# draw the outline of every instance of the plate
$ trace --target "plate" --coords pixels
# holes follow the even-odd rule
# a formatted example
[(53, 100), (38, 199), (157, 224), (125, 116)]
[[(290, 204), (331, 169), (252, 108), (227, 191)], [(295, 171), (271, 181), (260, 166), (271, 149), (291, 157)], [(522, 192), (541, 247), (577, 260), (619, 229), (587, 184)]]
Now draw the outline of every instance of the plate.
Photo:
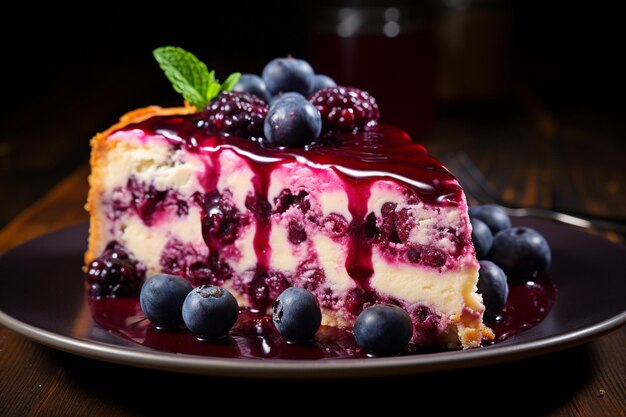
[(557, 289), (556, 302), (547, 317), (538, 325), (495, 345), (471, 350), (420, 354), (387, 358), (303, 360), (247, 359), (222, 358), (170, 353), (150, 349), (106, 331), (92, 320), (83, 290), (81, 266), (87, 239), (87, 224), (82, 224), (47, 234), (19, 246), (0, 257), (0, 323), (31, 339), (54, 348), (95, 359), (140, 367), (187, 373), (227, 376), (277, 378), (324, 378), (393, 375), (457, 369), (515, 360), (547, 353), (580, 344), (620, 326), (626, 322), (626, 282), (623, 277), (626, 266), (626, 248), (568, 226), (529, 218), (513, 218), (514, 224), (532, 227), (541, 232), (551, 244), (554, 260), (549, 274)]

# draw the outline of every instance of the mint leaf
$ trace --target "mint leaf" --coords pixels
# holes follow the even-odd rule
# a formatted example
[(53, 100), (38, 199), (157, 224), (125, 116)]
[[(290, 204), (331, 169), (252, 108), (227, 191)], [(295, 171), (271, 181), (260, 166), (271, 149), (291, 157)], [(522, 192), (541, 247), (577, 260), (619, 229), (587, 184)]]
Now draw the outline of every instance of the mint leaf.
[(214, 99), (220, 92), (220, 86), (219, 82), (214, 82), (209, 85), (209, 86), (206, 93), (206, 97), (207, 103)]
[(214, 84), (214, 72), (209, 73), (205, 64), (198, 59), (195, 55), (180, 48), (171, 46), (154, 49), (153, 55), (177, 92), (181, 94), (190, 103), (199, 109), (203, 109), (209, 101), (207, 94), (210, 85)]
[(199, 110), (201, 110), (222, 91), (231, 91), (234, 86), (239, 80), (241, 73), (237, 72), (230, 75), (222, 85), (216, 78), (213, 70), (209, 71), (206, 65), (202, 62), (194, 55), (181, 48), (170, 46), (154, 49), (153, 55), (177, 92), (181, 94), (189, 103), (193, 105)]
[(234, 86), (236, 85), (240, 78), (242, 74), (238, 72), (237, 72), (230, 74), (221, 86), (221, 91), (231, 91)]

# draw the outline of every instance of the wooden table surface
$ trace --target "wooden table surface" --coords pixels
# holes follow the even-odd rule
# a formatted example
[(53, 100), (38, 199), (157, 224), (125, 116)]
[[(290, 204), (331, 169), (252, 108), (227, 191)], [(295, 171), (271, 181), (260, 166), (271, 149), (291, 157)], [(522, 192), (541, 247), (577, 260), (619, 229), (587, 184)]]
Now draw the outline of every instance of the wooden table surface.
[[(42, 346), (0, 325), (0, 416), (132, 416), (168, 414), (166, 410), (173, 409), (172, 415), (216, 415), (216, 411), (233, 414), (266, 412), (281, 415), (300, 409), (314, 409), (329, 415), (337, 407), (350, 415), (381, 410), (386, 415), (408, 409), (419, 415), (441, 415), (441, 413), (424, 413), (423, 407), (442, 407), (447, 411), (442, 415), (473, 415), (618, 416), (626, 416), (626, 361), (625, 356), (626, 326), (583, 345), (540, 357), (473, 369), (401, 377), (346, 380), (281, 381), (236, 379), (196, 376), (148, 370), (106, 363), (73, 355)], [(89, 169), (85, 166), (68, 176), (45, 196), (22, 212), (0, 232), (0, 253), (27, 240), (60, 228), (88, 220), (83, 208), (87, 188), (86, 179)], [(488, 161), (474, 154), (486, 170), (504, 162), (496, 160)], [(454, 137), (452, 128), (445, 132), (448, 137)], [(527, 193), (538, 193), (526, 184)], [(522, 198), (531, 199), (526, 193), (517, 192)], [(539, 181), (536, 173), (527, 181)], [(500, 175), (496, 181), (506, 181)]]

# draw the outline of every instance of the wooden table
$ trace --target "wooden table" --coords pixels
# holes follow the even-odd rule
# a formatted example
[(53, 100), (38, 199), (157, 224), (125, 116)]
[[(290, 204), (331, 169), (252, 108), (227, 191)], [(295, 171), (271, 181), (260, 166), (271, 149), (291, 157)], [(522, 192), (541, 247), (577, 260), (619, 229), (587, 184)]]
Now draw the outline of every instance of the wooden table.
[[(133, 416), (162, 414), (170, 405), (175, 411), (173, 415), (215, 415), (215, 411), (232, 412), (231, 407), (251, 413), (259, 409), (279, 414), (285, 413), (285, 401), (296, 400), (303, 407), (312, 407), (325, 412), (328, 407), (319, 396), (338, 397), (337, 403), (348, 412), (357, 414), (361, 411), (386, 410), (393, 413), (407, 408), (420, 414), (420, 409), (431, 402), (446, 409), (446, 415), (455, 412), (473, 411), (482, 415), (499, 414), (562, 416), (624, 416), (626, 412), (626, 360), (623, 352), (626, 341), (626, 327), (622, 328), (581, 346), (532, 359), (473, 369), (394, 378), (379, 378), (342, 381), (282, 381), (217, 378), (168, 373), (122, 366), (79, 357), (42, 346), (6, 328), (0, 328), (0, 416)], [(86, 181), (87, 167), (82, 167), (66, 178), (39, 201), (24, 211), (0, 232), (0, 252), (37, 236), (68, 225), (86, 221), (87, 217), (82, 207), (87, 189)], [(355, 389), (358, 397), (344, 396), (347, 386)], [(405, 395), (402, 390), (406, 385), (413, 394)]]

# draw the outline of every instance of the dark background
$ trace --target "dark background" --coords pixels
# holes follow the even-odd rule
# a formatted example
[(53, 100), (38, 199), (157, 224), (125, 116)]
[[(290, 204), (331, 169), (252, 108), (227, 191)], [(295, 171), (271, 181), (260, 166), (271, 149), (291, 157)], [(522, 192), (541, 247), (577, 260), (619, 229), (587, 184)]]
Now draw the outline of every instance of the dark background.
[[(325, 70), (341, 84), (355, 84), (378, 97), (384, 120), (401, 126), (432, 150), (441, 151), (439, 138), (489, 130), (505, 122), (520, 125), (531, 119), (534, 135), (559, 136), (562, 126), (573, 126), (585, 136), (596, 135), (598, 146), (613, 148), (616, 161), (625, 159), (623, 140), (626, 127), (623, 116), (624, 68), (622, 62), (625, 34), (623, 18), (612, 2), (432, 0), (412, 7), (410, 2), (276, 2), (212, 2), (176, 4), (168, 8), (95, 2), (77, 9), (17, 3), (12, 12), (5, 11), (0, 29), (3, 44), (2, 73), (3, 109), (0, 113), (0, 227), (62, 178), (88, 160), (88, 140), (95, 132), (104, 130), (128, 110), (150, 104), (175, 105), (182, 103), (152, 58), (151, 51), (161, 45), (178, 45), (193, 52), (222, 77), (233, 71), (260, 73), (266, 61), (288, 54), (309, 59), (315, 68)], [(416, 23), (407, 48), (394, 46), (394, 39), (388, 39), (381, 50), (369, 44), (359, 50), (363, 65), (348, 73), (335, 55), (354, 40), (333, 38), (332, 15), (342, 6), (365, 6), (381, 8), (396, 6), (401, 10), (410, 10), (411, 22)], [(488, 140), (500, 140), (492, 134)], [(624, 192), (619, 183), (616, 192)], [(480, 146), (461, 141), (466, 146)]]

